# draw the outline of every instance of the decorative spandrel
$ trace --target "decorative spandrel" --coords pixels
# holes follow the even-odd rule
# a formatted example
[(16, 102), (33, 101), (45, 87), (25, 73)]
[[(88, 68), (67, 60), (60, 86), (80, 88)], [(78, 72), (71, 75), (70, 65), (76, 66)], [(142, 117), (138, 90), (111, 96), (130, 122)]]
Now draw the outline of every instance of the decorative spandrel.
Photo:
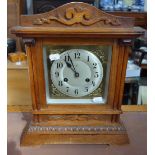
[[(46, 93), (47, 103), (51, 104), (55, 102), (59, 102), (60, 103), (66, 101), (67, 103), (74, 102), (78, 104), (87, 103), (97, 104), (98, 102), (92, 100), (95, 98), (99, 98), (99, 104), (106, 103), (107, 94), (108, 90), (109, 72), (111, 60), (111, 54), (112, 46), (54, 46), (46, 45), (43, 50), (44, 56), (44, 64), (46, 84)], [(51, 61), (50, 58), (51, 55), (58, 55), (62, 57), (58, 60)], [(75, 69), (72, 68), (71, 63), (75, 65)], [(73, 75), (76, 73), (75, 70), (76, 70), (79, 75)], [(67, 58), (67, 63), (66, 61)]]

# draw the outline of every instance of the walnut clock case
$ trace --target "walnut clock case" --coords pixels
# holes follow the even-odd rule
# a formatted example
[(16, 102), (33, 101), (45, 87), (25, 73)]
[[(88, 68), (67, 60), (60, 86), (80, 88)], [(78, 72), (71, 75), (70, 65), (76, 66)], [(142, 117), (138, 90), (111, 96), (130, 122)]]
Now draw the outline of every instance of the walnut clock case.
[(66, 4), (46, 13), (34, 15), (21, 15), (21, 26), (13, 27), (12, 32), (23, 39), (28, 57), (30, 83), (32, 96), (33, 118), (32, 122), (26, 127), (22, 134), (21, 141), (21, 146), (48, 144), (121, 144), (128, 143), (128, 138), (126, 130), (120, 120), (121, 106), (128, 54), (133, 39), (143, 34), (142, 29), (133, 27), (134, 23), (133, 18), (127, 18), (110, 15), (88, 4), (75, 2)]

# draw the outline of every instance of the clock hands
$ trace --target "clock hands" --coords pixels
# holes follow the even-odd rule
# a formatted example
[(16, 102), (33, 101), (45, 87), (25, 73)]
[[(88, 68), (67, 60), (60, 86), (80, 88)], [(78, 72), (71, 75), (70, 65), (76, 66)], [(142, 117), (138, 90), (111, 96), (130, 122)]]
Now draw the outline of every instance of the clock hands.
[[(75, 67), (74, 66), (71, 58), (68, 53), (68, 61), (69, 59), (72, 65), (74, 70), (75, 70)], [(76, 72), (77, 71), (75, 71), (75, 72)]]
[(75, 77), (79, 77), (79, 73), (75, 71), (72, 67), (72, 65), (65, 60), (67, 67), (71, 69), (75, 74)]
[(71, 68), (71, 64), (69, 63), (65, 60), (66, 64), (68, 68)]
[(72, 65), (65, 60), (66, 64), (69, 69), (70, 67), (72, 71), (76, 73), (76, 72), (72, 67)]
[(75, 77), (79, 77), (79, 74), (75, 69), (74, 65), (70, 56), (69, 55), (68, 53), (68, 59), (69, 59), (71, 63), (75, 73)]
[[(68, 68), (71, 68), (71, 70), (75, 73), (75, 77), (79, 77), (79, 74), (75, 69), (74, 65), (70, 56), (69, 55), (68, 53), (68, 60), (70, 60), (71, 64), (69, 63), (65, 60), (66, 64)], [(73, 67), (74, 68), (72, 68), (72, 67)]]

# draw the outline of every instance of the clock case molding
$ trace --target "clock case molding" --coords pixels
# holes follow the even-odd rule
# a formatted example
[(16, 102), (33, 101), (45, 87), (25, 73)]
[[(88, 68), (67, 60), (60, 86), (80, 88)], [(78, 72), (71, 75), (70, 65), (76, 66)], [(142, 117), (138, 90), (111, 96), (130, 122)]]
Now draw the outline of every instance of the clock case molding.
[[(122, 112), (121, 108), (124, 84), (128, 55), (133, 39), (143, 34), (144, 33), (142, 29), (134, 26), (134, 18), (121, 17), (108, 14), (86, 3), (74, 2), (72, 3), (68, 3), (53, 10), (45, 13), (33, 15), (20, 15), (21, 25), (12, 28), (12, 33), (16, 34), (18, 37), (22, 37), (25, 45), (28, 58), (30, 83), (32, 96), (33, 118), (31, 123), (26, 126), (21, 138), (21, 145), (23, 146), (47, 144), (123, 144), (129, 142), (126, 130), (120, 119), (120, 115)], [(112, 57), (110, 70), (107, 103), (104, 105), (49, 105), (46, 102), (45, 81), (44, 77), (43, 54), (42, 50), (44, 45), (57, 45), (112, 45)]]

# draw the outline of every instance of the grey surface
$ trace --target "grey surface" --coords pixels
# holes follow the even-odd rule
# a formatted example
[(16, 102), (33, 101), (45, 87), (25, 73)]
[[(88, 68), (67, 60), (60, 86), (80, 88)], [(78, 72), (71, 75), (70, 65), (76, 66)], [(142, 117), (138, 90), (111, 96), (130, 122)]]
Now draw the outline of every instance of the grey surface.
[(122, 120), (124, 123), (127, 129), (130, 141), (130, 144), (122, 145), (123, 146), (118, 146), (112, 145), (114, 146), (100, 145), (49, 145), (30, 147), (20, 147), (20, 136), (22, 132), (22, 130), (30, 119), (31, 116), (30, 113), (8, 113), (8, 155), (146, 155), (147, 153), (147, 138), (146, 134), (147, 130), (147, 113), (141, 112), (132, 112), (128, 113), (124, 113), (122, 116)]

